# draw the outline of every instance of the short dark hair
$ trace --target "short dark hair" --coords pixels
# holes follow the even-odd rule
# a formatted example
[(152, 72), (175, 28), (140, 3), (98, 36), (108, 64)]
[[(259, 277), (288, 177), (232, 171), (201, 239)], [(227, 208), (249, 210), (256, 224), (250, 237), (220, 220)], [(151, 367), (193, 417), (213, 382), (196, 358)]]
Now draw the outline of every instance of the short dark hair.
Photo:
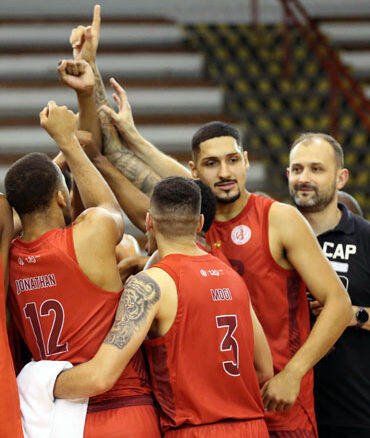
[(226, 123), (219, 121), (212, 121), (200, 127), (193, 136), (192, 141), (192, 149), (193, 155), (199, 153), (201, 143), (210, 139), (224, 136), (233, 137), (237, 142), (238, 146), (242, 149), (241, 135), (238, 129)]
[(216, 214), (217, 205), (216, 198), (212, 191), (210, 187), (204, 183), (199, 179), (195, 179), (194, 181), (200, 189), (201, 193), (201, 203), (200, 212), (204, 217), (204, 222), (202, 230), (203, 232), (207, 232), (210, 228), (212, 224)]
[(167, 236), (178, 236), (191, 234), (195, 232), (200, 213), (201, 195), (200, 189), (196, 183), (189, 178), (179, 177), (169, 177), (156, 184), (151, 199), (150, 208), (150, 212), (157, 224), (159, 232)]
[(60, 175), (55, 165), (47, 155), (40, 153), (30, 153), (15, 162), (9, 169), (5, 177), (5, 189), (7, 198), (10, 204), (16, 211), (21, 216), (37, 211), (46, 209), (49, 205), (53, 195), (58, 187)]
[(337, 140), (336, 140), (331, 136), (327, 134), (322, 133), (318, 133), (308, 132), (309, 133), (304, 133), (299, 136), (293, 143), (290, 149), (291, 150), (300, 143), (311, 140), (317, 138), (325, 141), (330, 144), (334, 152), (337, 163), (338, 168), (344, 168), (344, 156), (342, 147)]

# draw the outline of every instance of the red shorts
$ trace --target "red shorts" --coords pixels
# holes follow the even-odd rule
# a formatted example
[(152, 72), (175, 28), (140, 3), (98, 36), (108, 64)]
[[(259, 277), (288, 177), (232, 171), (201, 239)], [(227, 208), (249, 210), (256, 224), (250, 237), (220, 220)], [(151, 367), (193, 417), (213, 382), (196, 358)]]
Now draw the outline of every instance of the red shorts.
[(154, 406), (150, 405), (139, 405), (135, 406), (122, 407), (113, 409), (87, 413), (84, 434), (84, 438), (161, 438), (158, 416)]
[(228, 438), (269, 438), (267, 427), (263, 419), (257, 419), (259, 420), (239, 421), (228, 421), (199, 426), (190, 426), (175, 430), (170, 430), (164, 433), (164, 438)]

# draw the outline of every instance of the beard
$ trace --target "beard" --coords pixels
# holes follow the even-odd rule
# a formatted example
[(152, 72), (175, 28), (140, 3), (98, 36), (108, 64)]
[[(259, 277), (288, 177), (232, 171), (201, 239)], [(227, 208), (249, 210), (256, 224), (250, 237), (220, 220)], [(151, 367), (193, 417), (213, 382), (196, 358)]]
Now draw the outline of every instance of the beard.
[[(230, 204), (234, 202), (240, 198), (241, 194), (239, 189), (238, 187), (238, 192), (231, 196), (230, 193), (231, 189), (230, 191), (224, 191), (225, 196), (222, 197), (215, 194), (216, 199), (217, 203), (224, 204)], [(226, 180), (222, 180), (222, 183), (233, 182), (237, 183), (237, 181), (235, 180), (228, 179)], [(215, 186), (218, 187), (216, 186), (220, 183), (216, 183)]]
[[(333, 200), (335, 196), (336, 190), (336, 182), (334, 181), (332, 185), (325, 191), (320, 192), (316, 186), (309, 184), (297, 184), (292, 188), (290, 188), (290, 194), (296, 207), (297, 207), (300, 212), (305, 213), (314, 213), (323, 211)], [(299, 196), (298, 191), (303, 188), (308, 188), (313, 190), (314, 194), (310, 197), (306, 198)]]
[(216, 196), (216, 199), (217, 203), (224, 204), (230, 204), (234, 202), (240, 198), (240, 191), (231, 197), (220, 197)]

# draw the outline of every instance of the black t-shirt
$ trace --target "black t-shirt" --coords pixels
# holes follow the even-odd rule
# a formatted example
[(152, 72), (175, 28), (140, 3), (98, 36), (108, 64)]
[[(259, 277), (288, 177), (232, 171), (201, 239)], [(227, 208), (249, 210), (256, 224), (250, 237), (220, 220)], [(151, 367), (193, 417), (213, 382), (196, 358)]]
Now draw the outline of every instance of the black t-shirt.
[[(323, 425), (370, 428), (370, 331), (353, 327), (348, 327), (333, 348), (315, 367), (315, 398), (316, 412), (318, 424)], [(358, 216), (353, 214), (342, 204), (337, 204), (342, 212), (341, 220), (336, 228), (318, 236), (319, 243), (348, 292), (354, 305), (370, 307), (370, 223)]]

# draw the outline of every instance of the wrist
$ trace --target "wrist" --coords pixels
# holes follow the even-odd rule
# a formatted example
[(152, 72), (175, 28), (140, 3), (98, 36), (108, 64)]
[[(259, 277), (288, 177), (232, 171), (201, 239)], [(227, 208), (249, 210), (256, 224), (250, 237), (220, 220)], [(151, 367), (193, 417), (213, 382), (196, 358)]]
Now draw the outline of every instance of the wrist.
[(79, 100), (82, 99), (89, 99), (94, 98), (95, 89), (94, 85), (90, 85), (92, 86), (89, 86), (84, 89), (80, 90), (76, 90), (77, 96)]
[(300, 381), (306, 373), (307, 371), (306, 369), (302, 369), (299, 365), (291, 361), (289, 362), (288, 362), (284, 369), (281, 371), (284, 372), (290, 375), (292, 379), (298, 380)]
[(53, 136), (54, 140), (63, 153), (65, 155), (71, 147), (75, 147), (76, 143), (80, 146), (79, 142), (75, 134), (75, 133), (71, 134), (59, 135)]

